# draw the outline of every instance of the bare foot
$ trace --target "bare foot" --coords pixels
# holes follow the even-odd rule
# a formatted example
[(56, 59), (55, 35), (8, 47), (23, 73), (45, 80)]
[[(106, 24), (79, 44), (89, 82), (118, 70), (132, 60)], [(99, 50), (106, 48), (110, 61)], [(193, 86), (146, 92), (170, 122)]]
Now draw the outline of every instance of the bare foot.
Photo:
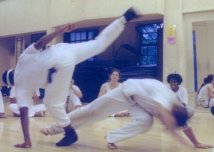
[(23, 144), (18, 144), (14, 145), (15, 147), (20, 148), (31, 148), (31, 143), (21, 143)]
[(108, 149), (113, 150), (118, 149), (118, 147), (113, 143), (108, 143), (107, 146)]
[(73, 108), (77, 109), (79, 108), (82, 107), (82, 105), (78, 105)]
[(199, 148), (203, 149), (214, 148), (212, 147), (214, 146), (205, 144), (199, 143), (195, 145), (195, 148)]
[(50, 133), (47, 128), (43, 128), (39, 130), (41, 131), (40, 132), (44, 135), (46, 136), (50, 135)]

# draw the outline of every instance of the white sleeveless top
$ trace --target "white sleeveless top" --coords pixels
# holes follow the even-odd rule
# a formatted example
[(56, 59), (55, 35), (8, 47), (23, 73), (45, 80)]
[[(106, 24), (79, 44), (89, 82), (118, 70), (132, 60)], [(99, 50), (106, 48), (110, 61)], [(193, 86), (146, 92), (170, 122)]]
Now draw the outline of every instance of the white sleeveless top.
[(207, 84), (201, 88), (198, 95), (198, 101), (201, 102), (209, 100), (208, 93), (208, 86), (212, 85), (213, 84)]
[[(111, 90), (112, 90), (110, 87), (110, 86), (109, 82), (107, 82), (103, 84), (103, 86), (105, 89), (106, 93), (110, 91)], [(121, 87), (121, 83), (118, 83), (118, 86), (116, 87), (115, 88), (119, 87), (120, 85)]]

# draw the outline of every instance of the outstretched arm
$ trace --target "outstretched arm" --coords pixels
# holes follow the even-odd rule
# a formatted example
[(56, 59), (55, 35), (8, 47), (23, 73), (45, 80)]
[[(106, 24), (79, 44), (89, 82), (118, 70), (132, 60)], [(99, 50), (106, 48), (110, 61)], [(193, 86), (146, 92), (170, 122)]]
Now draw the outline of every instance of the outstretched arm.
[(71, 25), (65, 25), (64, 27), (60, 28), (54, 32), (46, 35), (43, 37), (38, 41), (34, 44), (34, 47), (38, 50), (40, 50), (41, 49), (54, 39), (56, 36), (64, 32), (68, 32), (73, 30), (75, 29), (75, 25), (73, 24), (69, 24)]
[(190, 140), (190, 141), (194, 144), (195, 148), (200, 148), (205, 149), (214, 147), (211, 145), (203, 144), (199, 142), (194, 134), (193, 130), (191, 129), (192, 128), (187, 126), (183, 131), (185, 134)]
[(165, 125), (168, 132), (183, 145), (187, 146), (186, 147), (190, 148), (191, 146), (184, 138), (177, 133), (176, 129), (177, 127), (175, 119), (170, 112), (165, 109), (164, 107), (160, 106), (159, 105), (158, 112), (159, 112), (157, 117), (159, 118), (161, 122)]

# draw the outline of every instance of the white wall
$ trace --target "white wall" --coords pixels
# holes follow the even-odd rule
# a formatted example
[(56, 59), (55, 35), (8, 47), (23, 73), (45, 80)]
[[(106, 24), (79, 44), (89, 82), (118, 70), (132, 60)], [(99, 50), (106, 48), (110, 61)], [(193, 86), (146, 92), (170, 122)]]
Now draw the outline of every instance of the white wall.
[[(183, 20), (182, 11), (182, 0), (165, 0), (164, 11), (164, 43), (163, 48), (164, 46), (163, 53), (163, 77), (165, 81), (168, 74), (176, 72), (177, 73), (181, 74), (184, 79), (183, 85), (187, 86), (186, 85), (186, 79), (185, 79), (187, 74), (186, 71), (186, 61), (187, 61), (185, 53), (184, 44)], [(175, 25), (176, 27), (175, 37), (176, 41), (175, 44), (170, 44), (167, 39), (169, 35), (167, 35), (167, 27), (171, 25)]]
[[(188, 73), (186, 79), (188, 80), (187, 82), (187, 86), (190, 91), (194, 91), (194, 75), (193, 54), (193, 50), (192, 33), (193, 29), (196, 29), (197, 39), (197, 50), (199, 55), (197, 55), (198, 57), (198, 65), (197, 63), (198, 69), (198, 86), (200, 86), (204, 76), (205, 75), (209, 73), (212, 73), (211, 64), (213, 59), (210, 59), (210, 58), (209, 54), (213, 52), (213, 50), (212, 49), (208, 49), (208, 39), (210, 40), (209, 44), (210, 44), (209, 48), (211, 48), (211, 46), (214, 42), (214, 40), (213, 39), (209, 39), (210, 36), (206, 34), (208, 33), (212, 34), (214, 29), (213, 28), (212, 23), (209, 27), (209, 31), (207, 31), (209, 26), (205, 25), (207, 26), (200, 24), (194, 24), (200, 22), (206, 24), (213, 21), (214, 21), (214, 9), (213, 11), (191, 12), (185, 13), (183, 14), (184, 22), (184, 42), (186, 54), (188, 58), (187, 63), (187, 69)], [(193, 26), (193, 25), (197, 25), (198, 26)], [(200, 58), (199, 54), (200, 55), (202, 56)], [(205, 52), (208, 51), (210, 52)]]
[[(192, 26), (194, 22), (209, 21), (214, 21), (214, 1), (212, 0), (164, 0), (164, 27), (165, 25), (164, 32), (164, 69), (163, 73), (165, 78), (168, 73), (176, 71), (182, 75), (184, 79), (183, 85), (187, 88), (189, 92), (194, 92), (194, 74), (193, 53), (192, 32), (193, 28)], [(213, 33), (213, 25), (209, 23), (209, 26), (206, 26), (206, 29), (200, 28), (199, 33), (201, 33), (201, 40), (197, 39), (197, 47), (201, 48), (206, 49), (200, 57), (200, 61), (198, 63), (198, 80), (202, 80), (202, 75), (205, 73), (212, 73), (213, 66), (212, 61), (213, 51), (212, 49), (213, 39), (211, 36)], [(166, 26), (172, 24), (176, 24), (176, 45), (171, 45), (167, 44), (166, 37), (167, 39), (166, 30)], [(209, 31), (209, 35), (205, 34)], [(197, 83), (200, 85), (201, 81)]]
[(52, 27), (72, 22), (81, 21), (81, 20), (99, 18), (116, 17), (122, 15), (123, 12), (131, 6), (135, 6), (139, 11), (141, 13), (149, 14), (150, 13), (162, 13), (162, 6), (159, 0), (117, 0), (117, 2), (114, 0), (7, 0), (0, 2), (0, 19), (1, 23), (3, 23), (0, 27), (0, 36), (16, 35), (16, 34), (47, 30)]
[(202, 22), (197, 22), (193, 23), (193, 30), (195, 30), (196, 34), (196, 41), (197, 45), (196, 47), (197, 53), (197, 57), (198, 73), (198, 85), (200, 86), (202, 84), (203, 80), (208, 74), (213, 73), (214, 75), (214, 60), (213, 62), (214, 52), (213, 48), (214, 40), (214, 31), (213, 29), (214, 25), (214, 21), (206, 21)]
[(37, 1), (31, 0), (7, 0), (5, 1), (1, 1), (0, 4), (0, 19), (1, 23), (0, 30), (0, 36), (12, 35), (29, 32), (36, 31), (44, 30), (48, 28), (49, 22), (49, 16), (50, 8), (49, 3), (50, 5), (51, 0), (35, 0)]
[[(0, 2), (0, 19), (1, 23), (0, 30), (0, 37), (5, 37), (5, 36), (38, 31), (52, 31), (53, 27), (71, 22), (76, 22), (82, 20), (101, 18), (117, 17), (122, 14), (125, 10), (131, 6), (136, 7), (142, 14), (164, 14), (164, 25), (176, 24), (176, 45), (170, 45), (166, 43), (166, 30), (164, 27), (164, 69), (163, 73), (165, 78), (168, 73), (175, 72), (181, 73), (185, 81), (184, 84), (188, 89), (189, 91), (193, 91), (194, 85), (193, 57), (192, 34), (192, 24), (196, 22), (207, 21), (214, 21), (214, 0), (117, 0), (117, 2), (114, 0), (6, 0)], [(213, 52), (212, 54), (213, 34), (213, 24), (206, 25), (206, 30), (201, 27), (197, 27), (202, 36), (197, 41), (199, 50), (199, 48), (207, 49), (207, 56), (202, 57), (209, 61), (206, 63), (202, 58), (199, 67), (199, 73), (209, 73), (213, 67), (212, 60)], [(209, 37), (209, 42), (204, 40)], [(205, 31), (209, 29), (209, 33)], [(202, 78), (202, 75), (198, 76)]]
[(214, 1), (212, 0), (183, 0), (183, 4), (182, 5), (183, 9), (183, 13), (192, 12), (206, 11), (210, 10), (214, 10)]

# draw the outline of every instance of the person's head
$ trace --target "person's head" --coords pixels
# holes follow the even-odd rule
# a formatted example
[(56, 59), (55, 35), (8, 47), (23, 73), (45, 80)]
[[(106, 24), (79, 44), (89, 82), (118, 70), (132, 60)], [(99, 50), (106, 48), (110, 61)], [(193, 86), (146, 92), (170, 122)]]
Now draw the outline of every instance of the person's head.
[(208, 76), (204, 78), (203, 81), (203, 82), (198, 91), (198, 94), (200, 92), (201, 88), (207, 84), (212, 83), (214, 86), (214, 75), (212, 74), (208, 74), (210, 75), (206, 75)]
[(172, 114), (175, 119), (176, 123), (177, 128), (178, 127), (181, 127), (186, 125), (189, 118), (187, 110), (185, 107), (186, 106), (174, 104), (172, 108)]
[(167, 77), (167, 81), (170, 85), (171, 89), (175, 92), (178, 90), (179, 86), (183, 81), (182, 76), (181, 75), (176, 73), (171, 73), (173, 74), (169, 74)]
[(2, 76), (2, 81), (8, 86), (13, 86), (14, 84), (14, 69), (10, 69), (6, 71), (5, 71)]
[(109, 77), (109, 81), (118, 82), (120, 78), (120, 71), (117, 69), (113, 69), (110, 73)]
[(206, 84), (210, 83), (214, 83), (214, 75), (212, 74), (208, 74), (210, 75), (206, 75), (208, 76), (204, 78), (203, 83)]

